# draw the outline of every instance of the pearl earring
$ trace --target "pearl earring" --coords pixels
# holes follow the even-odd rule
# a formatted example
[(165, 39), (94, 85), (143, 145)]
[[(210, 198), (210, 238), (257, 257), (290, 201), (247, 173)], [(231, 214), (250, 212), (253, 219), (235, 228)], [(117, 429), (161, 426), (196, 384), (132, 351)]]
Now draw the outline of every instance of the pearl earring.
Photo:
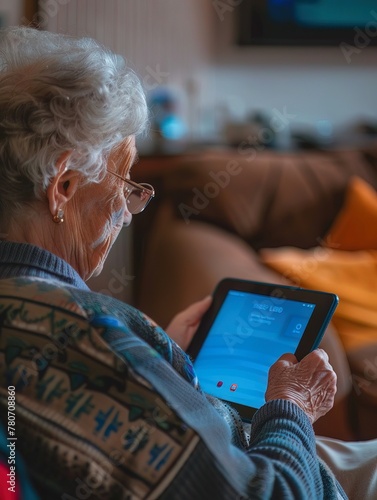
[(55, 223), (60, 224), (64, 222), (64, 211), (62, 209), (58, 209), (56, 214), (54, 215), (52, 219)]

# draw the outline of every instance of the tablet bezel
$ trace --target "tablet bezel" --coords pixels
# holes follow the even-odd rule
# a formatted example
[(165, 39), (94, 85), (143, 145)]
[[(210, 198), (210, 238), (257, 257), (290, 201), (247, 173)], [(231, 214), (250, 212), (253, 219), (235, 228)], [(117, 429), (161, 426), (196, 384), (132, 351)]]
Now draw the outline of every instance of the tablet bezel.
[[(289, 300), (297, 302), (315, 304), (315, 308), (294, 354), (300, 360), (319, 345), (339, 301), (337, 295), (331, 293), (313, 290), (292, 286), (246, 280), (231, 278), (225, 278), (218, 284), (213, 293), (213, 301), (210, 307), (203, 317), (199, 326), (187, 350), (194, 363), (195, 369), (195, 360), (204, 342), (208, 335), (212, 325), (223, 304), (228, 292), (232, 290), (261, 295), (272, 298), (274, 300)], [(239, 411), (242, 418), (249, 420), (258, 409), (255, 408), (224, 400), (230, 405)]]

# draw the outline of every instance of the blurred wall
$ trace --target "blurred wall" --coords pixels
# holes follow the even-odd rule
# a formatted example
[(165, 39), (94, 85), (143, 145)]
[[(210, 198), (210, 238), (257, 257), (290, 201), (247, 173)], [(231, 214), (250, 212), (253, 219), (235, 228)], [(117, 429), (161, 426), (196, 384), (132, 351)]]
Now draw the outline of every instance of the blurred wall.
[(23, 16), (23, 0), (0, 0), (0, 13), (2, 25), (15, 25), (20, 24), (21, 20)]
[(176, 89), (192, 135), (198, 137), (216, 135), (224, 115), (239, 121), (251, 112), (261, 110), (268, 112), (285, 107), (294, 118), (291, 123), (315, 125), (326, 121), (336, 127), (360, 118), (376, 118), (377, 106), (375, 91), (377, 80), (377, 48), (358, 49), (347, 59), (339, 47), (306, 48), (262, 47), (239, 47), (234, 44), (237, 7), (241, 0), (40, 0), (45, 23), (50, 30), (93, 36), (127, 58), (140, 75), (148, 90), (160, 84), (169, 85)]
[[(377, 119), (377, 101), (375, 91), (377, 80), (377, 47), (358, 48), (347, 58), (338, 47), (239, 47), (234, 44), (237, 8), (241, 0), (40, 0), (41, 22), (48, 30), (81, 35), (92, 36), (124, 56), (139, 74), (147, 90), (152, 90), (159, 85), (168, 85), (176, 91), (192, 137), (197, 138), (216, 135), (224, 117), (239, 120), (255, 111), (288, 110), (293, 124), (314, 125), (326, 121), (336, 127), (364, 118)], [(23, 6), (32, 0), (0, 0), (0, 12), (9, 24), (15, 24), (22, 16)], [(370, 16), (376, 27), (373, 36), (377, 36), (377, 20)]]

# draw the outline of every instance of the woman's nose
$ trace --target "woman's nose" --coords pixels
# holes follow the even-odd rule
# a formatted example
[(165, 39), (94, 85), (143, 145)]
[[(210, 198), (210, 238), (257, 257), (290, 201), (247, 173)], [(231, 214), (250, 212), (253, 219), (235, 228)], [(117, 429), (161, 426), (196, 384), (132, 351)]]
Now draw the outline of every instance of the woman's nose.
[(126, 227), (130, 225), (132, 221), (132, 214), (129, 212), (127, 203), (126, 202), (125, 208), (123, 214), (123, 227)]

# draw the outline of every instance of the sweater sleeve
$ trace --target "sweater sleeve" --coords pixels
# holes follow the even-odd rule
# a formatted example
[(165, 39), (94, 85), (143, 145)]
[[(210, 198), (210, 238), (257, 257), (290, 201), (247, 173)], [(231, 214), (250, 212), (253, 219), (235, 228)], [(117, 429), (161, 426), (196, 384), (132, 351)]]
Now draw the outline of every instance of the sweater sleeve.
[[(209, 498), (223, 499), (244, 498), (262, 499), (273, 498), (324, 498), (324, 479), (316, 454), (314, 433), (308, 418), (298, 406), (288, 401), (278, 400), (267, 403), (255, 415), (252, 421), (250, 443), (247, 449), (242, 449), (233, 443), (231, 429), (227, 422), (201, 392), (192, 387), (183, 377), (178, 376), (173, 367), (141, 340), (130, 332), (107, 329), (104, 334), (104, 339), (137, 374), (152, 384), (155, 397), (161, 398), (184, 424), (185, 428), (193, 433), (190, 444), (182, 450), (180, 468), (172, 467), (163, 487), (159, 484), (152, 494), (159, 498), (202, 499)], [(327, 490), (327, 499), (337, 498), (335, 480)], [(96, 326), (101, 326), (101, 318), (96, 318)]]
[[(297, 406), (289, 401), (277, 400), (265, 404), (254, 416), (251, 427), (250, 443), (246, 454), (258, 464), (258, 471), (254, 483), (261, 485), (261, 491), (256, 491), (253, 487), (253, 493), (258, 498), (322, 498), (326, 488), (326, 499), (337, 498), (336, 480), (326, 471), (321, 468), (316, 454), (315, 443), (315, 437), (312, 425), (304, 412)], [(328, 489), (331, 482), (332, 488)]]
[[(309, 421), (303, 412), (291, 402), (279, 400), (268, 403), (256, 414), (253, 423), (252, 438), (248, 450), (241, 456), (242, 451), (233, 449), (230, 443), (222, 442), (223, 448), (215, 454), (204, 438), (193, 452), (189, 460), (161, 498), (178, 498), (187, 499), (191, 498), (242, 499), (287, 499), (310, 498), (316, 499), (325, 498), (329, 500), (338, 498), (335, 480), (331, 475), (322, 470), (316, 457), (313, 432)], [(223, 457), (228, 457), (225, 464)]]

